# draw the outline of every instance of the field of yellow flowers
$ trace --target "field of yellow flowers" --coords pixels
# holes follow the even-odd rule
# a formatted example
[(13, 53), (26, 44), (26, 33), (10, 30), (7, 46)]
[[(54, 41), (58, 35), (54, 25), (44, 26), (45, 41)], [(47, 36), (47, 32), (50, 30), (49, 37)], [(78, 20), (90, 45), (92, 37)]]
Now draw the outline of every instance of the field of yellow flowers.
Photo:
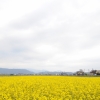
[(4, 77), (0, 77), (0, 100), (100, 100), (100, 78), (98, 77), (79, 77), (61, 76), (8, 76)]

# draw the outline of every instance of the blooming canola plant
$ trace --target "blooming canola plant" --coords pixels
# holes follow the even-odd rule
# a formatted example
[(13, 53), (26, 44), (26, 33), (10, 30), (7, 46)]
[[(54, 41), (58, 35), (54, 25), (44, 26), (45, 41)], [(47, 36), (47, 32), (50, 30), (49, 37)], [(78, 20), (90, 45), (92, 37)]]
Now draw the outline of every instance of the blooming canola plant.
[(4, 77), (0, 77), (0, 100), (100, 100), (100, 77), (83, 77), (65, 76), (6, 76)]

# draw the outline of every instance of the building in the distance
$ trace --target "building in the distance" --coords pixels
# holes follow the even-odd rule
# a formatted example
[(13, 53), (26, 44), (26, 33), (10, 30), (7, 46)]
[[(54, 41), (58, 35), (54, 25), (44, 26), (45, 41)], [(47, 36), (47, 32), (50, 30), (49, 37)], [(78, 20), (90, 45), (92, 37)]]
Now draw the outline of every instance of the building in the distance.
[(90, 73), (90, 75), (100, 75), (100, 70), (91, 70)]

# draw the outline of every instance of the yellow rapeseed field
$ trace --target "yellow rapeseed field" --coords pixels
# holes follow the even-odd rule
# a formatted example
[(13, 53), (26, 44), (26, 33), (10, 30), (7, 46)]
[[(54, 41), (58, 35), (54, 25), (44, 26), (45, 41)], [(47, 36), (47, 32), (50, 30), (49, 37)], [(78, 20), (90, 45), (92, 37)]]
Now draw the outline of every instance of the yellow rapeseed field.
[(100, 78), (98, 77), (80, 77), (56, 76), (11, 76), (7, 76), (5, 77), (0, 77), (0, 100), (100, 100)]

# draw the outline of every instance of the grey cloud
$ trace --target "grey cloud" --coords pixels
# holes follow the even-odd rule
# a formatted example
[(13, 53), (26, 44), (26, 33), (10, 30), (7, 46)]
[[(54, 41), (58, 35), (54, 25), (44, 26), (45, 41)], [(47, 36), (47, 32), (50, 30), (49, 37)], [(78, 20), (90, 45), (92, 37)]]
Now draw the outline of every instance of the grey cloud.
[[(43, 7), (38, 9), (37, 11), (32, 13), (28, 15), (23, 16), (23, 18), (22, 18), (17, 21), (12, 23), (11, 26), (12, 28), (19, 29), (25, 29), (30, 27), (33, 26), (33, 27), (38, 26), (38, 27), (43, 25), (41, 21), (46, 19), (53, 16), (52, 15), (52, 14), (56, 14), (57, 13), (59, 8), (57, 6), (58, 3), (59, 6), (60, 3), (58, 2), (57, 1), (57, 5), (55, 2), (50, 2), (50, 4), (44, 5), (43, 6)], [(57, 8), (54, 7), (56, 6)]]
[[(83, 68), (83, 69), (87, 69), (96, 68), (94, 67), (99, 68), (100, 64), (99, 54), (96, 53), (96, 51), (99, 51), (100, 37), (100, 33), (99, 35), (100, 29), (100, 19), (99, 21), (100, 16), (99, 12), (100, 8), (98, 5), (98, 10), (94, 5), (94, 11), (88, 8), (88, 4), (90, 3), (86, 0), (81, 3), (81, 1), (73, 1), (75, 0), (68, 1), (64, 0), (60, 2), (56, 0), (44, 5), (35, 12), (31, 13), (20, 18), (10, 23), (9, 26), (4, 27), (4, 29), (0, 29), (0, 33), (4, 34), (0, 36), (2, 36), (2, 37), (0, 45), (0, 53), (1, 57), (0, 58), (1, 62), (6, 60), (7, 61), (16, 67), (20, 65), (23, 67), (26, 66), (24, 67), (30, 66), (28, 67), (32, 68), (32, 66), (36, 66), (37, 68), (44, 69), (42, 68), (49, 69), (49, 70), (54, 68), (56, 70), (72, 70), (74, 71)], [(41, 45), (45, 47), (47, 50), (43, 50), (42, 46)], [(31, 31), (26, 31), (29, 29)], [(90, 58), (93, 57), (95, 58)], [(16, 62), (15, 64), (13, 63)]]

